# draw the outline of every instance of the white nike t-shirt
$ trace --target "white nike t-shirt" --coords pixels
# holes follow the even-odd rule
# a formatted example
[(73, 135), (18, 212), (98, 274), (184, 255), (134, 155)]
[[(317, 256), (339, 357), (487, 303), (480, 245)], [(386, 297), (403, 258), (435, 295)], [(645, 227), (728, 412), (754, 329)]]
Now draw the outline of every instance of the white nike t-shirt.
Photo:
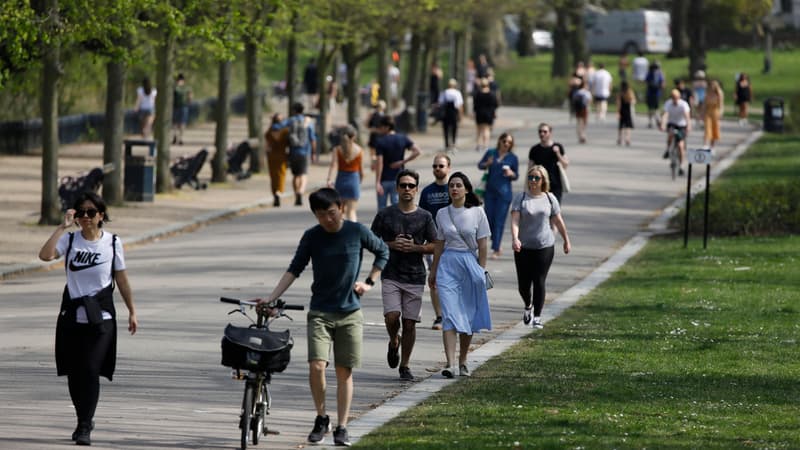
[[(71, 249), (65, 260), (67, 276), (67, 286), (71, 299), (95, 294), (111, 283), (112, 279), (111, 269), (114, 252), (112, 248), (113, 234), (103, 231), (101, 237), (96, 241), (88, 241), (83, 238), (80, 231), (76, 231)], [(118, 271), (126, 269), (121, 239), (117, 236), (116, 243), (116, 257), (114, 268)], [(60, 238), (56, 246), (56, 250), (59, 256), (64, 255), (69, 245), (69, 233), (65, 233)], [(80, 306), (76, 312), (77, 323), (88, 323), (85, 308)], [(103, 311), (103, 319), (112, 319), (109, 312)]]

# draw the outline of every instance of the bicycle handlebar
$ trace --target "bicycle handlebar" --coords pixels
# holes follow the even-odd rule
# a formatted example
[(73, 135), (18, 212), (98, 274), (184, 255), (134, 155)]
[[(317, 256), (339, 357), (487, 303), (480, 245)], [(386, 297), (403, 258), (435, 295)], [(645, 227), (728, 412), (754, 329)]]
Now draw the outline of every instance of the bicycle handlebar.
[[(297, 310), (301, 311), (304, 310), (304, 305), (286, 304), (282, 299), (277, 299), (274, 303), (270, 304), (265, 304), (266, 307), (283, 309), (284, 310)], [(224, 297), (220, 297), (220, 301), (224, 303), (229, 303), (238, 305), (257, 306), (258, 302), (254, 300), (241, 300), (232, 298)]]

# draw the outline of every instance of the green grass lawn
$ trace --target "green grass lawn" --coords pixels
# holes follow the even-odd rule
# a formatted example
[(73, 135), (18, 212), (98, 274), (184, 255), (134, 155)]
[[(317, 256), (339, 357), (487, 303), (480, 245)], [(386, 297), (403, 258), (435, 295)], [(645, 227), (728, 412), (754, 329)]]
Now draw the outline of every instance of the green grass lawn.
[[(475, 371), (472, 377), (454, 384), (359, 441), (358, 448), (393, 449), (671, 448), (682, 449), (719, 448), (800, 448), (800, 427), (796, 426), (800, 403), (800, 347), (800, 238), (796, 236), (712, 238), (706, 251), (698, 240), (691, 240), (686, 250), (680, 237), (664, 237), (651, 240), (642, 252), (570, 310)], [(797, 172), (779, 170), (766, 176), (781, 182)], [(747, 177), (747, 171), (732, 170), (727, 177)], [(760, 142), (750, 151), (759, 153)]]
[[(760, 110), (765, 99), (775, 96), (784, 98), (788, 102), (789, 98), (800, 93), (797, 81), (797, 74), (800, 67), (800, 51), (774, 51), (773, 56), (773, 64), (771, 73), (767, 75), (761, 73), (763, 66), (763, 52), (754, 50), (736, 49), (710, 51), (707, 55), (707, 77), (719, 80), (725, 92), (728, 115), (734, 110), (733, 95), (734, 78), (737, 73), (744, 72), (750, 76), (753, 88), (754, 100), (752, 104), (756, 110), (752, 115), (756, 120), (761, 117)], [(535, 57), (527, 58), (512, 58), (509, 66), (497, 68), (497, 79), (507, 99), (518, 98), (522, 104), (546, 106), (560, 105), (566, 96), (567, 79), (550, 79), (552, 53), (541, 53)], [(651, 62), (655, 59), (659, 60), (667, 80), (667, 85), (671, 87), (673, 78), (688, 77), (688, 58), (667, 59), (665, 55), (646, 55)], [(593, 55), (594, 64), (604, 63), (613, 76), (617, 78), (618, 55)], [(644, 98), (640, 95), (638, 112), (646, 112)], [(618, 86), (618, 79), (613, 83)]]

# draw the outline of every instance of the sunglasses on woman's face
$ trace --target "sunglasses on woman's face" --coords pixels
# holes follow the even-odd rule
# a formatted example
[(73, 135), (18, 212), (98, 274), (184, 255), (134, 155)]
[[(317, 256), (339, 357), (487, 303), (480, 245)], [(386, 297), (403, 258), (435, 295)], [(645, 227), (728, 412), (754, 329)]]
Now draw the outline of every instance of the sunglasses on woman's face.
[(539, 181), (543, 178), (540, 176), (536, 175), (532, 175), (527, 177), (528, 179), (528, 181)]
[(89, 209), (76, 209), (75, 214), (74, 216), (77, 218), (81, 218), (85, 216), (87, 216), (90, 218), (95, 218), (99, 211), (97, 209), (91, 208)]

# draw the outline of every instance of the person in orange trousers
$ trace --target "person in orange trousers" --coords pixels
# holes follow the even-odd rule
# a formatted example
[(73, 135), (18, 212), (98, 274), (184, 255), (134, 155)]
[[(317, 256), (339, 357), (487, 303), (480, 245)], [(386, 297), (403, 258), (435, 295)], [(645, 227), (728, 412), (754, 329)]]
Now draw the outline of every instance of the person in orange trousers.
[(283, 122), (283, 118), (278, 112), (272, 116), (272, 122), (270, 127), (265, 134), (266, 142), (267, 161), (270, 175), (271, 188), (274, 198), (273, 206), (280, 207), (280, 198), (284, 191), (285, 185), (287, 166), (287, 155), (289, 143), (288, 136), (289, 132), (289, 128), (275, 129), (275, 126)]

